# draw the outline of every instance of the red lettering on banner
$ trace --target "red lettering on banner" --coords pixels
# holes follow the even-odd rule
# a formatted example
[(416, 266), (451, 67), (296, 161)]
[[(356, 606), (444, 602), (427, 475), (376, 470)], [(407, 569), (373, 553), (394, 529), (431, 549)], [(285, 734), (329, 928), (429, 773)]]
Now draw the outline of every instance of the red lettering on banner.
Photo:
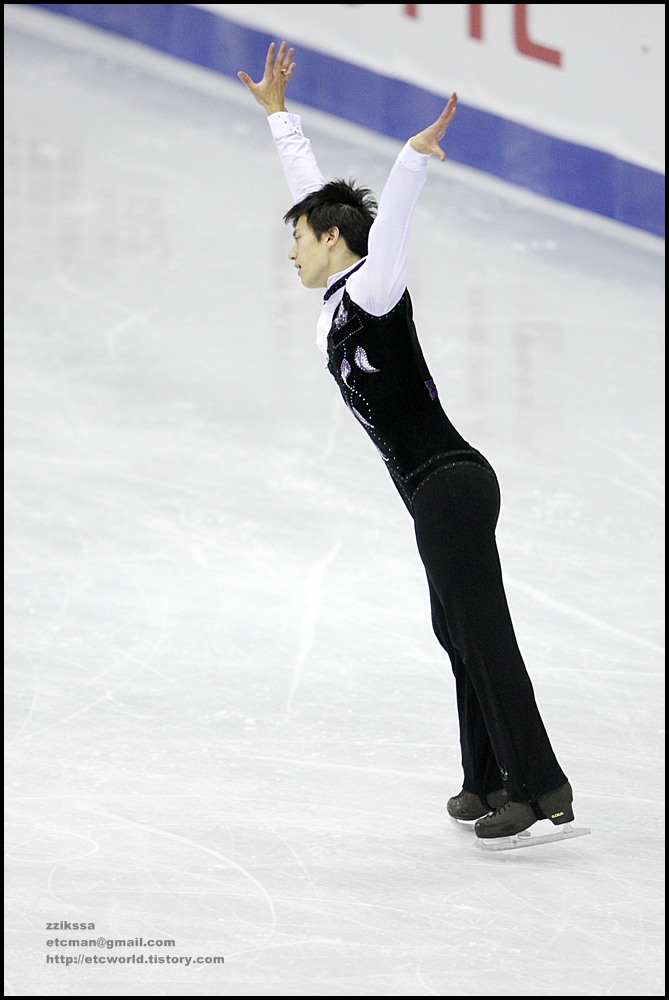
[(520, 53), (557, 66), (561, 66), (561, 55), (560, 51), (533, 42), (529, 37), (527, 30), (527, 13), (530, 5), (514, 4), (514, 22), (515, 40), (517, 48)]
[[(558, 50), (536, 42), (530, 38), (528, 30), (528, 12), (531, 5), (525, 4), (514, 4), (514, 40), (517, 51), (521, 54), (560, 67), (562, 60), (562, 53)], [(468, 28), (469, 36), (478, 40), (483, 40), (483, 4), (468, 4)], [(419, 4), (403, 4), (404, 15), (414, 18), (418, 17)], [(363, 4), (344, 4), (349, 7), (361, 7)]]
[[(531, 5), (521, 4), (514, 4), (514, 38), (516, 47), (519, 53), (557, 66), (561, 66), (561, 51), (536, 43), (528, 35), (528, 10)], [(479, 40), (483, 40), (483, 4), (469, 4), (469, 36)]]
[(469, 33), (471, 37), (481, 40), (482, 38), (482, 4), (469, 4)]

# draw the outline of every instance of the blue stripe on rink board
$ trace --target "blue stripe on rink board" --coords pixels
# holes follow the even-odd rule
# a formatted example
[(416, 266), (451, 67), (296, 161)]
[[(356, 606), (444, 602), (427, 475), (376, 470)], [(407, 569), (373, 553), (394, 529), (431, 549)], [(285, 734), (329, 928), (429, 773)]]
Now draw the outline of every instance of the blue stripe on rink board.
[[(611, 154), (563, 140), (471, 106), (461, 101), (457, 127), (449, 133), (448, 158), (570, 205), (593, 212), (663, 237), (665, 233), (665, 174), (627, 162)], [(263, 65), (271, 35), (186, 4), (25, 4), (76, 19), (227, 76), (234, 76), (241, 67), (251, 72)], [(299, 71), (290, 83), (293, 100), (401, 141), (439, 114), (448, 95), (440, 95), (300, 46)]]

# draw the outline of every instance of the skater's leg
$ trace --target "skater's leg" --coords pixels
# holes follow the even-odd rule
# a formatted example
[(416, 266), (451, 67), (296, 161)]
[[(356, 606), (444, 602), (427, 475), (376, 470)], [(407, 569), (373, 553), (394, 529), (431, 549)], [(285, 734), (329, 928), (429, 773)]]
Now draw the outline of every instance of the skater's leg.
[[(555, 757), (536, 704), (533, 688), (517, 643), (506, 598), (495, 537), (500, 498), (494, 473), (475, 465), (463, 464), (441, 470), (420, 487), (414, 498), (413, 511), (419, 551), (432, 586), (443, 608), (449, 640), (455, 652), (455, 662), (463, 663), (478, 703), (509, 797), (526, 802), (563, 784), (567, 780)], [(457, 693), (468, 721), (472, 715), (472, 701), (465, 688)]]
[(438, 640), (449, 656), (455, 680), (462, 766), (463, 770), (463, 790), (475, 794), (485, 801), (488, 794), (502, 789), (502, 779), (478, 699), (469, 674), (460, 655), (453, 645), (449, 636), (445, 613), (437, 592), (428, 579), (433, 629)]

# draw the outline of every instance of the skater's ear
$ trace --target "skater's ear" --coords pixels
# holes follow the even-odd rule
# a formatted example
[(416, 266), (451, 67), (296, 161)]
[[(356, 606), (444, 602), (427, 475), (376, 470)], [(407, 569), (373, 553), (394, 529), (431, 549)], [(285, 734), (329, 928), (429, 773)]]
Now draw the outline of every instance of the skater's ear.
[(328, 244), (334, 246), (341, 240), (345, 242), (344, 238), (341, 234), (338, 226), (331, 226), (324, 234), (324, 238)]

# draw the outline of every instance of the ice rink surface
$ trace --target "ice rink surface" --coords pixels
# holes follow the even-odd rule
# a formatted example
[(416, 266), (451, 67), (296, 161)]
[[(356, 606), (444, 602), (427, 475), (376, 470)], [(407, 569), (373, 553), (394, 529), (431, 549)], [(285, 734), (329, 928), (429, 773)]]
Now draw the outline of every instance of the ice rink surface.
[[(664, 241), (552, 203), (452, 163), (434, 162), (415, 216), (410, 277), (419, 333), (448, 414), (498, 470), (503, 498), (498, 537), (514, 621), (551, 740), (574, 788), (576, 820), (593, 834), (562, 844), (485, 856), (446, 817), (444, 801), (462, 785), (452, 674), (431, 630), (425, 581), (407, 513), (370, 441), (345, 409), (314, 342), (321, 293), (303, 289), (287, 258), (291, 234), (280, 218), (291, 203), (262, 111), (243, 86), (52, 15), (5, 4), (6, 844), (6, 996), (664, 996)], [(326, 175), (354, 177), (379, 192), (400, 145), (296, 105)]]

